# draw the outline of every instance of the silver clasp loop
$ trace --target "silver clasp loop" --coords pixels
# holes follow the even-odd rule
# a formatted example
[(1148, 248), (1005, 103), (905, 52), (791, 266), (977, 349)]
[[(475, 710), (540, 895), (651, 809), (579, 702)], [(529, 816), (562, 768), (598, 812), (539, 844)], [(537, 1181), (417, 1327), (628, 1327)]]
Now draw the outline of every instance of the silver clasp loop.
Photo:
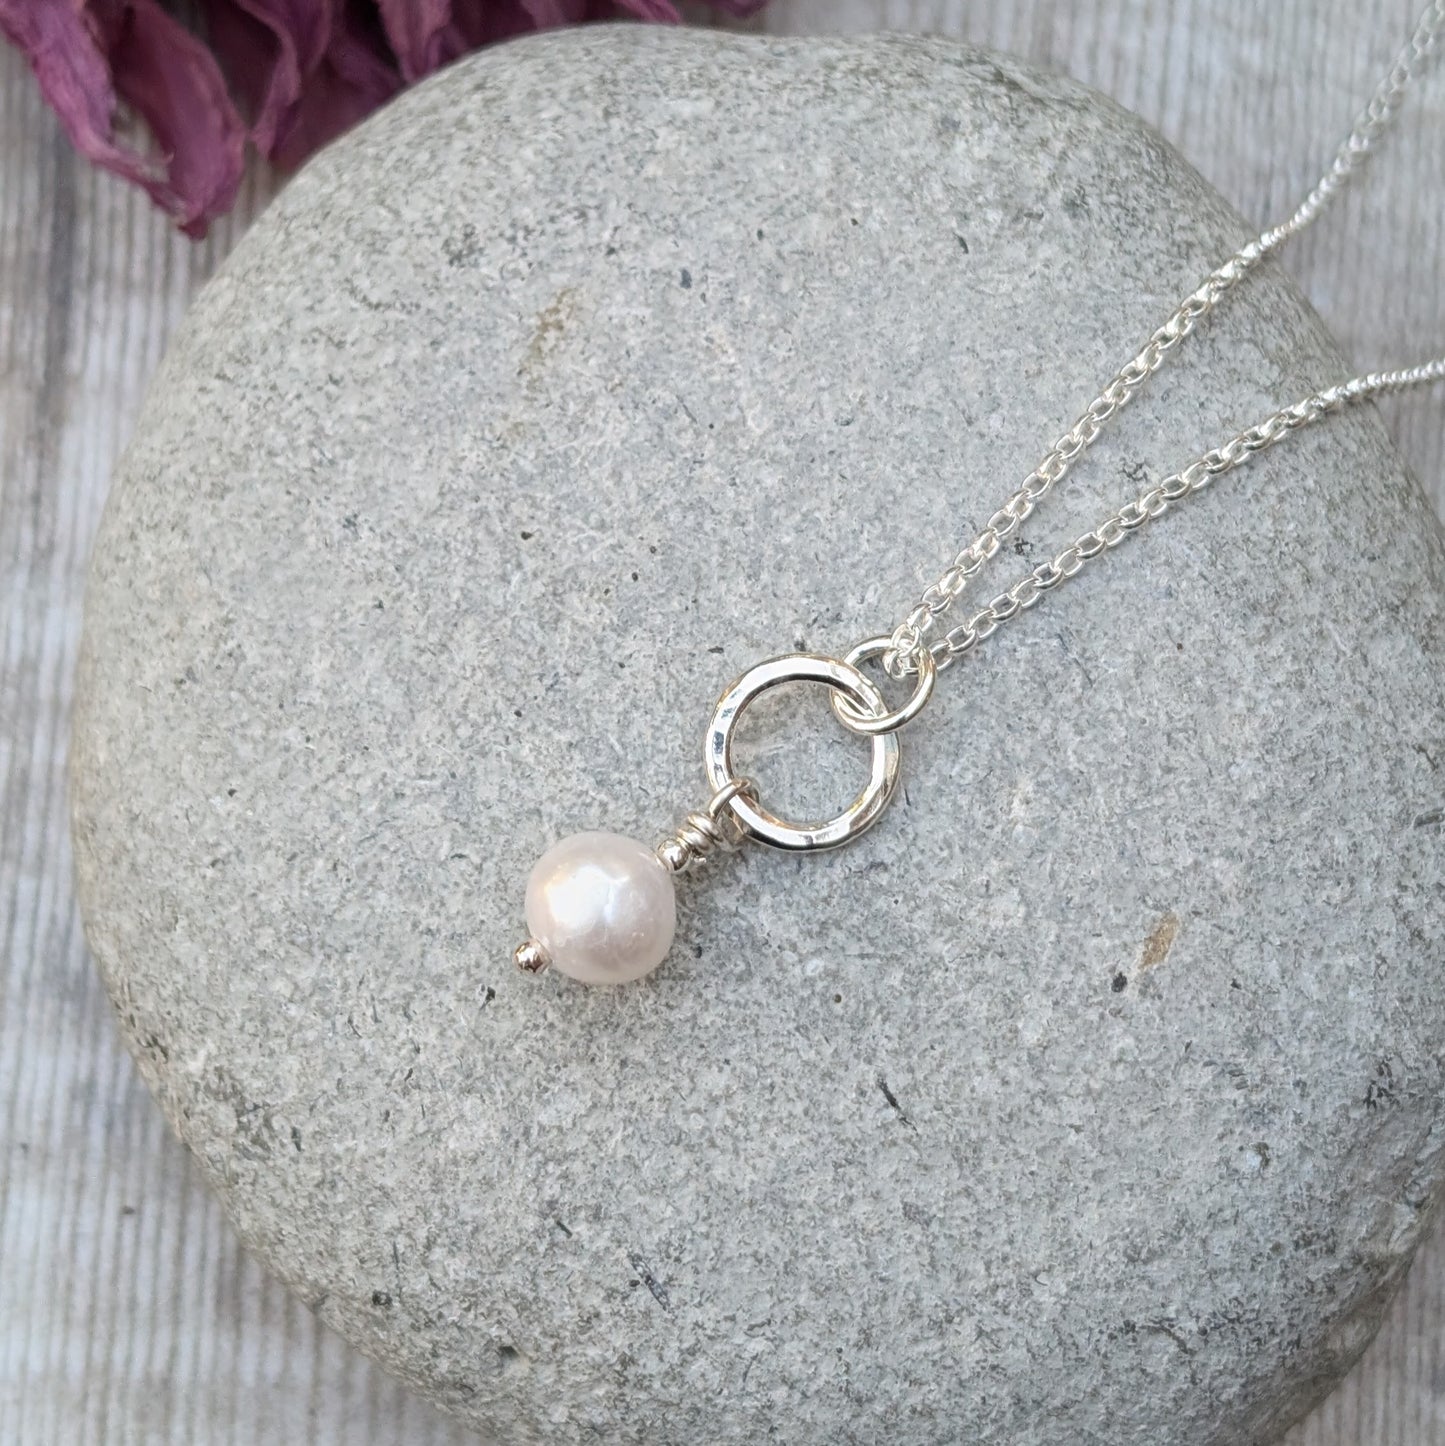
[[(851, 663), (825, 656), (799, 653), (772, 659), (753, 666), (729, 687), (717, 704), (705, 741), (704, 761), (710, 783), (719, 794), (739, 781), (732, 764), (731, 749), (736, 724), (744, 711), (761, 693), (781, 684), (798, 681), (820, 682), (852, 703), (862, 716), (885, 716), (888, 708), (880, 690)], [(815, 851), (836, 847), (852, 840), (876, 822), (888, 805), (899, 781), (901, 753), (897, 736), (891, 732), (873, 735), (869, 781), (847, 809), (832, 819), (819, 823), (795, 824), (770, 813), (747, 788), (732, 792), (727, 804), (748, 837), (775, 848), (793, 851)]]
[[(893, 711), (864, 713), (842, 691), (834, 691), (830, 699), (833, 710), (841, 723), (851, 731), (869, 737), (896, 732), (916, 717), (931, 698), (938, 671), (936, 660), (929, 646), (921, 646), (916, 653), (916, 681), (913, 692), (903, 706)], [(860, 643), (846, 655), (845, 663), (856, 669), (861, 664), (882, 656), (893, 648), (891, 637), (876, 637)]]

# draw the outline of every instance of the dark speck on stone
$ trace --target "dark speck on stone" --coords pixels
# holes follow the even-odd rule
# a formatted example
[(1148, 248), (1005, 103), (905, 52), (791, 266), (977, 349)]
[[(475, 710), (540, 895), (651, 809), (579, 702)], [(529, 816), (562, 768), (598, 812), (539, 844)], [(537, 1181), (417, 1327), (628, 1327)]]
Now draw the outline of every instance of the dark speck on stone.
[(693, 284), (693, 279), (691, 273), (687, 268), (682, 268), (680, 275), (680, 284), (683, 289), (691, 289)]
[(520, 532), (521, 539), (525, 541), (530, 540), (535, 536), (535, 532), (524, 530)]
[(392, 1298), (390, 1294), (383, 1291), (377, 1290), (372, 1293), (371, 1299), (373, 1306), (380, 1308), (389, 1308), (392, 1303)]
[(1111, 985), (1112, 992), (1116, 993), (1121, 993), (1126, 989), (1128, 981), (1126, 975), (1122, 972), (1117, 972), (1113, 978)]

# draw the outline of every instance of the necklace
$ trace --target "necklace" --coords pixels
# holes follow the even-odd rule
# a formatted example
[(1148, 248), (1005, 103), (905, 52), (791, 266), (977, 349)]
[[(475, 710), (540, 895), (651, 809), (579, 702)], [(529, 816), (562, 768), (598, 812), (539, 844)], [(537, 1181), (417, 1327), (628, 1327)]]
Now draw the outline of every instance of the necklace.
[[(530, 936), (514, 953), (515, 963), (527, 973), (555, 970), (588, 984), (635, 981), (658, 967), (671, 948), (676, 922), (674, 878), (717, 852), (732, 852), (751, 841), (788, 851), (813, 852), (850, 843), (882, 817), (902, 776), (899, 731), (924, 711), (940, 673), (1109, 551), (1215, 480), (1293, 434), (1360, 400), (1445, 379), (1445, 356), (1397, 370), (1368, 373), (1323, 389), (1273, 413), (1149, 488), (950, 628), (943, 625), (968, 587), (1104, 429), (1226, 295), (1291, 237), (1311, 225), (1376, 150), (1411, 88), (1428, 67), (1445, 37), (1445, 0), (1433, 0), (1322, 177), (1287, 220), (1260, 233), (1204, 279), (1121, 369), (889, 634), (863, 640), (841, 658), (797, 652), (758, 663), (728, 686), (714, 709), (704, 742), (704, 763), (712, 797), (656, 848), (609, 832), (580, 833), (560, 842), (542, 856), (527, 882), (525, 910)], [(801, 681), (825, 685), (838, 722), (871, 742), (869, 779), (852, 803), (833, 819), (798, 824), (764, 807), (756, 784), (734, 771), (731, 746), (740, 717), (754, 700), (777, 685)], [(875, 663), (893, 681), (912, 683), (907, 699), (894, 708), (862, 667)]]

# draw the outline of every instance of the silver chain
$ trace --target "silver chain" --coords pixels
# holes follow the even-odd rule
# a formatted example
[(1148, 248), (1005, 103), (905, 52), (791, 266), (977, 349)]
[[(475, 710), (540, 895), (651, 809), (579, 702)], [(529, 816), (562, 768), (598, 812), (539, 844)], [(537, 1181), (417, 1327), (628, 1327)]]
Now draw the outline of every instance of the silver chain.
[(1079, 573), (1086, 564), (1117, 546), (1144, 525), (1162, 516), (1170, 507), (1294, 432), (1351, 403), (1372, 396), (1445, 379), (1445, 357), (1414, 367), (1361, 376), (1311, 395), (1295, 405), (1279, 411), (1207, 453), (1181, 471), (1164, 479), (1068, 545), (1055, 558), (1036, 567), (931, 646), (938, 668), (968, 652), (1006, 622), (1036, 604), (1046, 593)]
[[(1322, 391), (1263, 420), (1140, 495), (1046, 563), (1036, 567), (960, 625), (938, 636), (938, 624), (981, 570), (1117, 414), (1233, 287), (1285, 242), (1314, 221), (1369, 158), (1392, 123), (1410, 87), (1426, 69), (1440, 47), (1445, 25), (1445, 0), (1431, 0), (1415, 30), (1322, 177), (1287, 220), (1262, 232), (1220, 266), (1186, 297), (1135, 357), (1129, 360), (933, 584), (891, 635), (882, 661), (890, 676), (930, 675), (948, 665), (1139, 528), (1203, 486), (1293, 432), (1361, 398), (1445, 379), (1445, 357), (1402, 370), (1364, 375)], [(863, 732), (863, 716), (856, 708), (840, 707), (845, 722)]]

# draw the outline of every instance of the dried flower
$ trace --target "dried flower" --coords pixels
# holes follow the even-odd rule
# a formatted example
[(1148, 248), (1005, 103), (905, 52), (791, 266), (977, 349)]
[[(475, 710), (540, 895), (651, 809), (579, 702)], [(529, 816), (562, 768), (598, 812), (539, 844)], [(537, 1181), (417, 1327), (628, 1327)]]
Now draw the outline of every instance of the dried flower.
[[(293, 167), (406, 85), (480, 46), (537, 28), (622, 16), (670, 23), (680, 19), (672, 0), (197, 0), (189, 25), (154, 0), (0, 0), (0, 32), (26, 55), (47, 99), (81, 154), (140, 186), (192, 236), (203, 236), (209, 222), (232, 206), (241, 180), (247, 143), (283, 168)], [(150, 144), (129, 145), (121, 134), (128, 116), (143, 122)], [(765, 0), (713, 0), (718, 7), (739, 15), (759, 9)]]

